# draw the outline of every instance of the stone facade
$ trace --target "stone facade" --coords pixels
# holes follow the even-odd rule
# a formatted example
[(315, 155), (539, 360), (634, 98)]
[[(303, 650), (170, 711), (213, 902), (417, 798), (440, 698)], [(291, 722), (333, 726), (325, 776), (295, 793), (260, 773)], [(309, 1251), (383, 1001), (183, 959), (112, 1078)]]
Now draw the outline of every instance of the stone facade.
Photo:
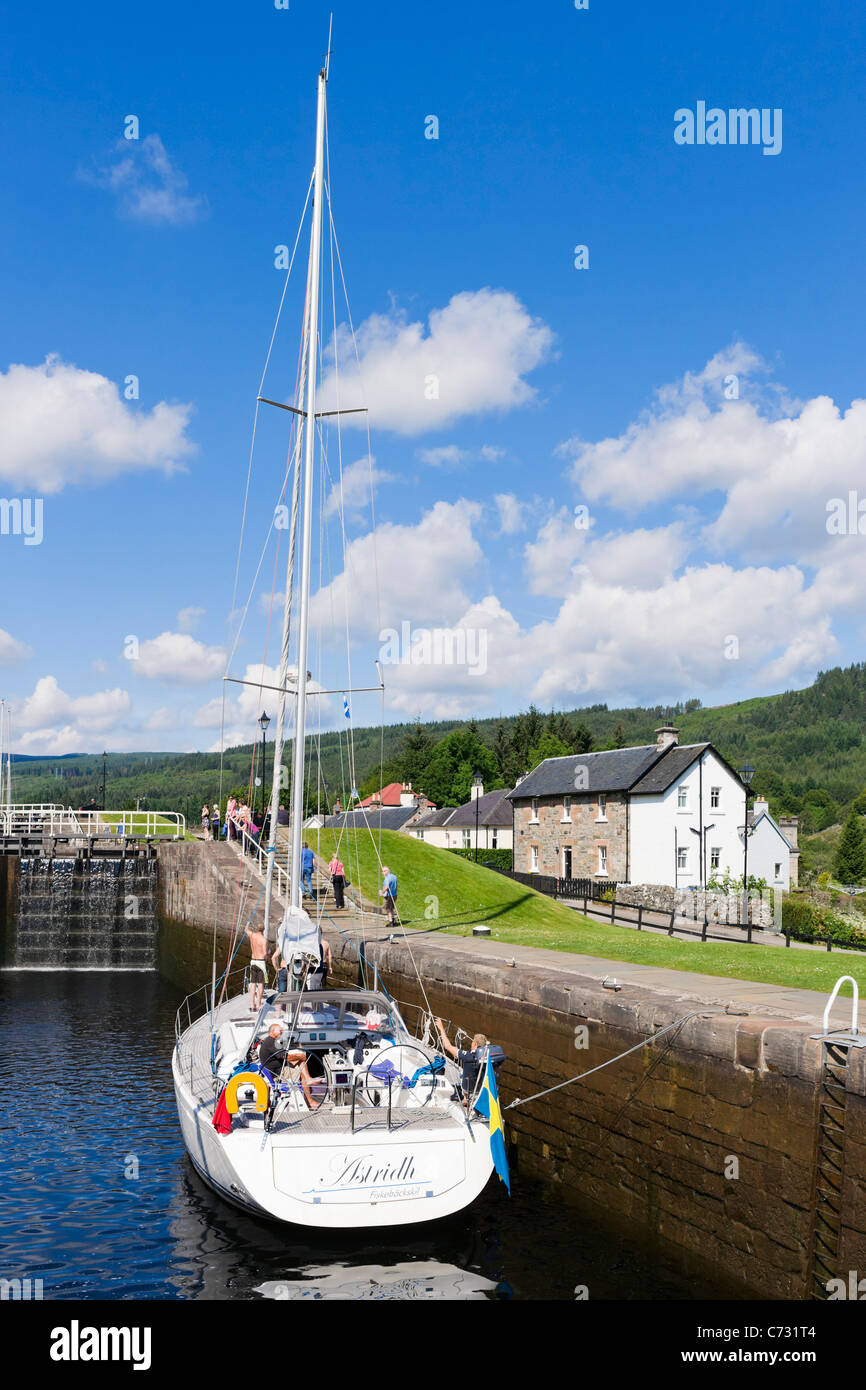
[[(701, 890), (675, 889), (669, 885), (642, 884), (638, 885), (622, 885), (617, 888), (617, 902), (659, 911), (670, 912), (676, 909), (676, 915), (702, 922), (705, 914), (709, 923), (740, 925), (743, 920), (742, 895), (737, 893), (725, 894)], [(749, 919), (752, 925), (771, 930), (774, 924), (773, 903), (769, 894), (764, 898), (755, 892), (749, 895)]]
[[(610, 794), (601, 802), (605, 814), (600, 817), (598, 796), (578, 795), (570, 796), (567, 816), (563, 796), (536, 798), (537, 820), (533, 816), (533, 802), (516, 800), (514, 804), (514, 869), (519, 872), (533, 872), (556, 877), (592, 878), (602, 882), (607, 878), (617, 882), (627, 879), (627, 804), (622, 794)], [(563, 850), (571, 849), (571, 875), (566, 872), (567, 865)], [(600, 872), (601, 849), (606, 850), (606, 872)], [(537, 849), (537, 863), (533, 862), (533, 848)]]

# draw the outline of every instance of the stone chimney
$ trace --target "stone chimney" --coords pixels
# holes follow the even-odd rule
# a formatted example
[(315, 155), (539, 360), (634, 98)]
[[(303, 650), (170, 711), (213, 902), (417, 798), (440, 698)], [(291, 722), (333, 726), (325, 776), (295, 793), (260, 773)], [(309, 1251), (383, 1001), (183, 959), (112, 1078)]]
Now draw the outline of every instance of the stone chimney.
[(754, 820), (762, 814), (769, 811), (767, 799), (761, 795), (757, 795), (754, 800), (753, 807)]
[(668, 723), (661, 726), (655, 730), (657, 738), (657, 748), (659, 752), (663, 752), (670, 748), (678, 745), (678, 728)]
[(423, 814), (428, 809), (429, 801), (425, 794), (423, 792), (418, 794), (418, 802), (417, 802), (419, 813)]
[(474, 782), (470, 789), (470, 802), (475, 800), (484, 795), (484, 788), (483, 783), (475, 786)]
[(798, 815), (791, 815), (789, 816), (779, 816), (778, 823), (780, 828), (788, 841), (794, 849), (798, 848)]

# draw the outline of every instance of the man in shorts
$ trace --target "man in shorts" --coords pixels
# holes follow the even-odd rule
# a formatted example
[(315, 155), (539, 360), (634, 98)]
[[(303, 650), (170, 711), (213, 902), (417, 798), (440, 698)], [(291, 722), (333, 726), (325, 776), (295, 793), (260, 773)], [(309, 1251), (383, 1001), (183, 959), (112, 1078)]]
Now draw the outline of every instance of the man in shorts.
[(266, 946), (264, 934), (258, 927), (251, 925), (246, 928), (246, 934), (249, 938), (251, 958), (249, 968), (250, 1012), (257, 1013), (261, 1007), (263, 992), (266, 981)]

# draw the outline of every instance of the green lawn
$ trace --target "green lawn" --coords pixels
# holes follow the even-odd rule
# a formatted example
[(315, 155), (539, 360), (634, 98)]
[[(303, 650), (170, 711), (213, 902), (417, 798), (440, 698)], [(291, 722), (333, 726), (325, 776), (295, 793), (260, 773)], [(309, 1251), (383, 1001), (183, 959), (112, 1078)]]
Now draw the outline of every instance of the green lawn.
[[(382, 859), (396, 873), (399, 882), (398, 905), (401, 917), (410, 926), (470, 937), (475, 923), (487, 923), (497, 941), (585, 954), (613, 961), (632, 962), (725, 977), (785, 985), (830, 992), (839, 974), (853, 974), (862, 990), (866, 987), (866, 956), (811, 951), (737, 943), (702, 942), (633, 930), (586, 919), (582, 915), (491, 870), (397, 832), (381, 832)], [(381, 884), (377, 851), (380, 836), (366, 832), (308, 831), (306, 840), (327, 862), (337, 841), (351, 883), (374, 902)]]
[[(105, 814), (99, 813), (102, 824), (112, 833), (116, 833), (117, 824), (123, 824), (125, 834), (165, 836), (174, 836), (176, 828), (174, 822), (152, 814), (149, 818), (147, 812), (134, 812), (118, 813), (116, 817), (107, 812)], [(185, 838), (195, 838), (187, 831)]]

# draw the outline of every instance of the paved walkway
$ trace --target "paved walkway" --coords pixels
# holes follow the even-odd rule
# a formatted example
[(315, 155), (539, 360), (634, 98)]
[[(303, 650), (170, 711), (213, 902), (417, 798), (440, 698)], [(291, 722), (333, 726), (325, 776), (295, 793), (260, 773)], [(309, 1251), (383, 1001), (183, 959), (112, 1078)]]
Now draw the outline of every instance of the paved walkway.
[[(748, 949), (749, 944), (745, 927), (715, 922), (708, 922), (708, 940), (741, 943)], [(641, 929), (668, 936), (670, 925), (670, 913), (644, 908), (642, 915)], [(700, 942), (703, 922), (690, 917), (676, 916), (674, 934), (677, 939)], [(752, 926), (752, 944), (786, 948), (785, 934)], [(604, 912), (600, 904), (587, 915), (589, 921), (611, 924), (609, 904)], [(825, 944), (791, 940), (791, 949), (827, 952)], [(637, 915), (623, 916), (616, 914), (611, 925), (637, 929)], [(583, 899), (573, 900), (558, 897), (557, 902), (583, 914)], [(858, 951), (834, 946), (834, 951), (843, 951), (847, 954), (861, 955)], [(632, 913), (637, 914), (637, 908), (628, 908)]]
[[(322, 926), (340, 930), (349, 939), (362, 935), (368, 947), (378, 943), (400, 945), (404, 932), (409, 943), (414, 941), (475, 957), (480, 963), (540, 968), (599, 981), (607, 980), (718, 1007), (742, 1008), (752, 1016), (759, 1014), (820, 1026), (828, 995), (821, 992), (647, 965), (486, 939), (453, 935), (440, 929), (407, 927), (392, 931), (382, 917), (359, 913), (350, 901), (342, 912), (327, 911)], [(850, 986), (844, 986), (850, 997), (839, 999), (830, 1017), (836, 1028), (850, 1027), (851, 1014)], [(862, 954), (855, 951), (839, 962), (839, 975), (845, 974), (848, 956)], [(247, 857), (245, 862), (258, 880), (257, 865)], [(748, 953), (749, 945), (743, 942), (741, 949)], [(701, 945), (699, 938), (685, 938)]]

